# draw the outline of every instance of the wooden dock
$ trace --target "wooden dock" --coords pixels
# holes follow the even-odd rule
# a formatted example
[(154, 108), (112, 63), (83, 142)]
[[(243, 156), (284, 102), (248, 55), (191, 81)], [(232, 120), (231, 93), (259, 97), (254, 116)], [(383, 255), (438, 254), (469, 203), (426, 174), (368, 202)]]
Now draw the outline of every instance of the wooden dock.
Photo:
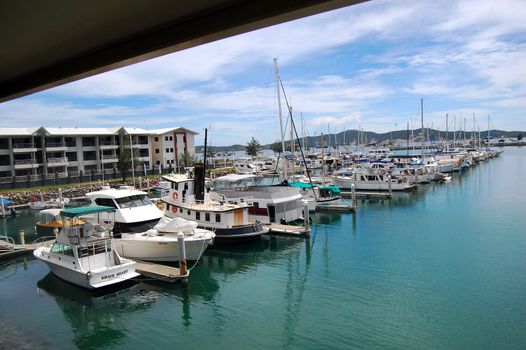
[(12, 244), (4, 242), (0, 242), (0, 259), (6, 259), (18, 256), (27, 254), (31, 254), (35, 249), (41, 246), (54, 243), (54, 240), (50, 240), (46, 241), (41, 241), (37, 243), (27, 244)]
[(316, 206), (316, 211), (341, 211), (354, 212), (356, 211), (356, 207), (352, 205), (348, 204), (330, 204), (326, 205), (320, 205)]
[(302, 236), (307, 234), (310, 230), (307, 230), (304, 226), (286, 225), (274, 223), (270, 223), (272, 224), (266, 224), (266, 225), (269, 229), (269, 233), (274, 234), (281, 234), (298, 236)]
[[(355, 191), (355, 194), (356, 198), (389, 198), (393, 195), (387, 191)], [(341, 191), (341, 194), (342, 198), (346, 198), (347, 199), (352, 198), (352, 192), (350, 191)]]
[(136, 260), (136, 272), (137, 272), (146, 277), (155, 279), (171, 283), (185, 279), (189, 277), (189, 271), (184, 275), (181, 274), (180, 269), (175, 267), (149, 262), (138, 260)]

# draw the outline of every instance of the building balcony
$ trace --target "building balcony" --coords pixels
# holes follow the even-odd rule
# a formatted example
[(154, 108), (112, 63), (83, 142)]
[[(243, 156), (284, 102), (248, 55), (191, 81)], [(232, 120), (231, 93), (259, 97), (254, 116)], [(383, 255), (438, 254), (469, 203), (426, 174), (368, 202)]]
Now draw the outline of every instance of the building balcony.
[(14, 165), (15, 169), (27, 169), (38, 168), (39, 164), (34, 161), (30, 159), (24, 159), (22, 160), (14, 160)]
[(116, 156), (105, 156), (103, 157), (105, 158), (101, 159), (102, 163), (106, 164), (107, 163), (114, 163), (118, 162), (118, 157)]
[(68, 158), (66, 157), (61, 157), (57, 158), (48, 158), (47, 161), (47, 166), (49, 167), (53, 167), (64, 166), (68, 165)]
[(31, 143), (13, 143), (12, 145), (13, 149), (13, 153), (36, 152), (38, 150), (37, 149), (35, 145)]
[(100, 141), (99, 144), (100, 149), (117, 149), (119, 146), (117, 142), (113, 141)]
[(47, 142), (46, 145), (46, 151), (66, 151), (68, 147), (67, 146), (65, 143), (57, 142)]

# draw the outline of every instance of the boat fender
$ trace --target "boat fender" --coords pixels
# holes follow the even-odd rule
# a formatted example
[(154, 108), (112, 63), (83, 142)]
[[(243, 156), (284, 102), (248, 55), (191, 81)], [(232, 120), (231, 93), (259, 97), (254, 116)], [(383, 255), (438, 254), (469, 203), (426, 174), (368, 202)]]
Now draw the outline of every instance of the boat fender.
[(176, 200), (178, 199), (178, 193), (177, 192), (173, 192), (173, 199)]
[(176, 206), (172, 206), (172, 211), (173, 213), (177, 213), (177, 207)]
[(93, 274), (91, 273), (93, 272), (89, 271), (86, 273), (86, 279), (89, 280), (91, 279)]

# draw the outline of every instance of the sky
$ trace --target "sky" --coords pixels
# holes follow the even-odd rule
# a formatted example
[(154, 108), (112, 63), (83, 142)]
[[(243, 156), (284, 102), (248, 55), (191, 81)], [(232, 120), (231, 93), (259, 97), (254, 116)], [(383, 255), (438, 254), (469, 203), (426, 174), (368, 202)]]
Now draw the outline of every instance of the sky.
[[(254, 31), (122, 68), (0, 104), (0, 127), (136, 127), (149, 129), (183, 127), (197, 131), (196, 144), (202, 144), (203, 129), (208, 127), (209, 141), (216, 146), (245, 144), (253, 137), (262, 144), (276, 142), (281, 134), (273, 62), (278, 57), (279, 75), (299, 133), (302, 118), (305, 135), (312, 136), (359, 128), (380, 133), (407, 128), (420, 128), (420, 102), (423, 98), (424, 126), (445, 131), (447, 113), (450, 129), (485, 130), (489, 127), (509, 131), (526, 129), (526, 0), (396, 1), (373, 0), (368, 2)], [(283, 114), (288, 111), (282, 95)]]

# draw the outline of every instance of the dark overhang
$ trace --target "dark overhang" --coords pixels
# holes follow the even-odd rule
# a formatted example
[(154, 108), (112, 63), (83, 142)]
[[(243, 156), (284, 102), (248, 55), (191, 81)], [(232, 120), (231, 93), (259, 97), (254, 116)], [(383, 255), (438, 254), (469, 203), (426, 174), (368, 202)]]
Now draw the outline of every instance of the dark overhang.
[(295, 19), (359, 3), (366, 0), (249, 0), (245, 1), (211, 0), (118, 0), (96, 1), (46, 0), (1, 0), (0, 8), (0, 102), (9, 100), (90, 76), (198, 45)]

